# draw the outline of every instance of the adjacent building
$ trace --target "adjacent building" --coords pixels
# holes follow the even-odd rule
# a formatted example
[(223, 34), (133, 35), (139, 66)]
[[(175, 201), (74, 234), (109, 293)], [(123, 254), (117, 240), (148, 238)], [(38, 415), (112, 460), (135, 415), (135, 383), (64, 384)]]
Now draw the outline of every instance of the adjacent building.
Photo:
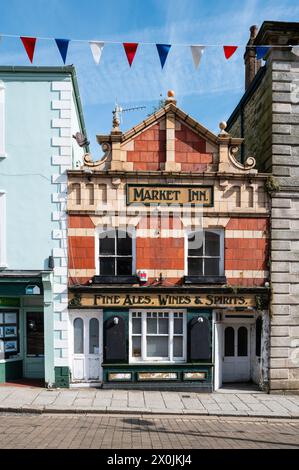
[(231, 137), (225, 130), (226, 124), (221, 122), (219, 135), (215, 135), (181, 110), (171, 91), (164, 107), (124, 134), (120, 131), (117, 111), (114, 116), (113, 129), (109, 135), (100, 135), (96, 137), (104, 152), (104, 157), (96, 162), (86, 153), (82, 169), (68, 170), (69, 322), (69, 353), (70, 386), (103, 384), (103, 387), (177, 389), (212, 391), (226, 382), (252, 381), (266, 389), (268, 380), (269, 290), (269, 266), (268, 245), (270, 229), (268, 195), (265, 189), (268, 175), (256, 171), (254, 158), (248, 158), (243, 164), (235, 159), (243, 139)]
[(84, 132), (84, 124), (74, 67), (0, 67), (0, 72), (0, 382), (7, 382), (16, 379), (39, 379), (48, 386), (64, 384), (65, 379), (63, 366), (68, 355), (67, 300), (67, 251), (66, 190), (67, 184), (66, 169), (80, 167), (82, 163), (82, 152), (78, 146), (73, 144), (72, 134), (78, 131)]
[[(245, 138), (241, 146), (240, 161), (244, 161), (249, 157), (255, 157), (259, 171), (267, 172), (270, 176), (267, 187), (271, 198), (271, 226), (270, 237), (271, 241), (270, 266), (271, 292), (271, 317), (269, 350), (270, 358), (269, 388), (271, 392), (280, 391), (299, 391), (299, 231), (299, 57), (292, 50), (292, 46), (299, 45), (299, 23), (290, 23), (265, 21), (258, 32), (256, 25), (251, 27), (251, 34), (244, 58), (245, 62), (246, 90), (238, 105), (228, 120), (228, 130), (233, 136)], [(256, 47), (260, 45), (274, 45), (268, 51), (262, 62), (256, 60)]]

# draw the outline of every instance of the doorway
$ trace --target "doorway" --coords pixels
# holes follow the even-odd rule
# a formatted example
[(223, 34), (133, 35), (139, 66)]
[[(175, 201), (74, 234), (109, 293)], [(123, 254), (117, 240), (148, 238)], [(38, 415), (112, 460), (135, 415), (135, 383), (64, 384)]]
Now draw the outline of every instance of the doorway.
[(28, 311), (25, 311), (24, 319), (25, 319), (24, 331), (25, 335), (24, 346), (24, 378), (40, 379), (44, 379), (45, 375), (44, 366), (44, 316), (43, 311), (37, 310), (32, 310)]
[(223, 330), (223, 353), (222, 376), (222, 383), (239, 382), (249, 382), (251, 379), (251, 325), (243, 323), (231, 324), (225, 323)]
[(100, 311), (88, 312), (77, 311), (75, 312), (71, 312), (70, 317), (71, 335), (70, 333), (71, 340), (72, 362), (71, 366), (72, 372), (72, 382), (98, 382), (102, 381), (102, 369), (101, 365), (102, 361), (102, 315)]

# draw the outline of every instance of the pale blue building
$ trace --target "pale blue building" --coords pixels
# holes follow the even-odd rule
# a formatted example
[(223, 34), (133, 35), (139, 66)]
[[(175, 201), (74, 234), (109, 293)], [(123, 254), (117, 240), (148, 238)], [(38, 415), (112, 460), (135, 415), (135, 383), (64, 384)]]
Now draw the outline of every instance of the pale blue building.
[(81, 167), (83, 151), (71, 136), (78, 131), (86, 134), (75, 70), (73, 66), (61, 67), (0, 67), (0, 383), (18, 379), (40, 379), (48, 386), (68, 386), (68, 327), (67, 304), (67, 277), (68, 271), (66, 198), (67, 194), (67, 183), (66, 170)]

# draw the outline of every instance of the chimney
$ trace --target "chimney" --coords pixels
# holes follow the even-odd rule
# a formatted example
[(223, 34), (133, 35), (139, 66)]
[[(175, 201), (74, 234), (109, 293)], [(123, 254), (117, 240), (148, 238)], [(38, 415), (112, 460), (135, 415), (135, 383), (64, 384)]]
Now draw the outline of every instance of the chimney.
[(246, 49), (244, 56), (245, 68), (245, 91), (247, 90), (261, 66), (261, 61), (256, 59), (256, 53), (255, 48), (253, 45), (258, 32), (258, 28), (255, 24), (250, 27), (250, 37)]

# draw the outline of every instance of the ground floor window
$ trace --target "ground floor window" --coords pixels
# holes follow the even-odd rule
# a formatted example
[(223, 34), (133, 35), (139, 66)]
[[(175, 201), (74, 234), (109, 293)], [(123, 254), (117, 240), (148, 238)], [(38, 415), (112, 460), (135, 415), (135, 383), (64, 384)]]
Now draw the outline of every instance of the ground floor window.
[(159, 310), (151, 310), (139, 311), (135, 310), (130, 312), (130, 362), (157, 361), (182, 362), (186, 360), (186, 316), (183, 311)]

